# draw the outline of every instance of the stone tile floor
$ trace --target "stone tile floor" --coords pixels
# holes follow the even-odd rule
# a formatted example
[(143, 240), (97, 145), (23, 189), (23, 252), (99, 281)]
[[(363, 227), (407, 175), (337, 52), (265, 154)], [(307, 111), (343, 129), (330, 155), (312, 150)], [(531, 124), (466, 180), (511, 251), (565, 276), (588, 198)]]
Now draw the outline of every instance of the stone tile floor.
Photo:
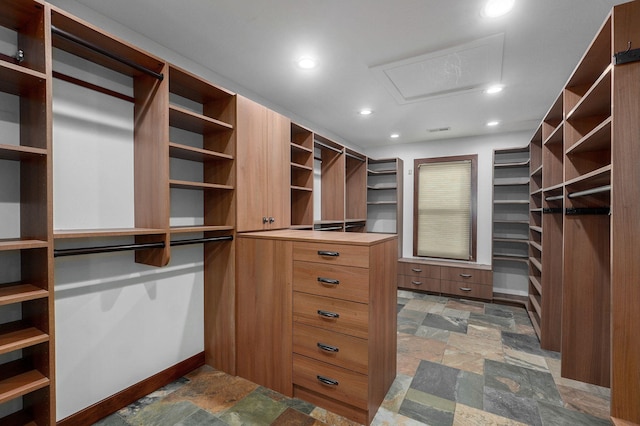
[[(559, 354), (541, 349), (525, 310), (508, 306), (442, 297), (406, 291), (398, 291), (398, 375), (371, 425), (461, 425), (609, 425), (609, 389), (561, 378)], [(299, 425), (303, 426), (322, 425), (354, 426), (355, 423), (301, 400), (289, 398), (241, 378), (230, 376), (205, 366), (108, 417), (96, 424), (101, 426), (226, 425)]]

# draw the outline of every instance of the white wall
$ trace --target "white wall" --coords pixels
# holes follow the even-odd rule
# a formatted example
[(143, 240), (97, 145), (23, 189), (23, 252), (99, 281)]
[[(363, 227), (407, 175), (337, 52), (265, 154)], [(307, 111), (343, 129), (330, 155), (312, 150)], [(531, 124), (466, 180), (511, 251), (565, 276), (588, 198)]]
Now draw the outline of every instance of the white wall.
[(372, 158), (388, 158), (397, 157), (402, 159), (404, 164), (403, 223), (404, 228), (402, 257), (413, 257), (413, 206), (414, 182), (413, 167), (415, 159), (422, 158), (477, 154), (478, 158), (477, 243), (477, 263), (491, 265), (492, 209), (493, 150), (507, 148), (526, 146), (531, 138), (530, 132), (520, 132), (515, 133), (421, 142), (408, 144), (398, 144), (368, 149), (366, 155)]

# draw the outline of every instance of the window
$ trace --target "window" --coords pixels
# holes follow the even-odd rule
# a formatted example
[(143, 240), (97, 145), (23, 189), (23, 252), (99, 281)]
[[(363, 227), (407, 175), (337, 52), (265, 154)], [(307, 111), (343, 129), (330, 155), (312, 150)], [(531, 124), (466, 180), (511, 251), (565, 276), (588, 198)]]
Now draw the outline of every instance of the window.
[(466, 260), (474, 260), (476, 256), (476, 216), (477, 182), (477, 155), (419, 159), (414, 160), (414, 256), (418, 256)]

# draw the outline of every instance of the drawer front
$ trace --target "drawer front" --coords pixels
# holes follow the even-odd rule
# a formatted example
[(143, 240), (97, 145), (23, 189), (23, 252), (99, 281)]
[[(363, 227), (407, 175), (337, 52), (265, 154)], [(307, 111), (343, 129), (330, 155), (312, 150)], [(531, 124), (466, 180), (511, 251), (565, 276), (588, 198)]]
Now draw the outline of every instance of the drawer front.
[(491, 300), (493, 295), (493, 289), (492, 285), (486, 285), (474, 283), (464, 283), (456, 281), (443, 281), (441, 283), (441, 289), (442, 293), (459, 296), (477, 298)]
[(294, 323), (293, 328), (293, 352), (311, 358), (364, 374), (368, 374), (368, 341), (365, 339), (358, 338), (302, 324)]
[(404, 275), (398, 275), (398, 287), (402, 288), (420, 290), (435, 292), (441, 292), (441, 283), (440, 279), (421, 277), (410, 276)]
[(368, 339), (368, 315), (369, 305), (365, 304), (297, 292), (294, 292), (293, 299), (293, 320), (296, 322), (321, 328), (365, 339)]
[(440, 279), (441, 275), (441, 266), (428, 265), (416, 263), (398, 262), (398, 274), (409, 276), (431, 278)]
[(364, 303), (368, 303), (369, 297), (369, 270), (364, 268), (359, 268), (347, 266), (320, 264), (311, 262), (299, 261), (294, 261), (294, 266), (293, 287), (294, 291), (298, 291), (336, 298), (344, 299)]
[(468, 282), (481, 284), (492, 285), (493, 283), (492, 271), (469, 268), (449, 267), (441, 267), (441, 276), (442, 280), (464, 282)]
[(299, 355), (294, 354), (293, 359), (293, 383), (297, 385), (318, 393), (363, 409), (367, 409), (368, 391), (368, 376), (346, 369)]
[(369, 248), (366, 246), (355, 246), (340, 244), (320, 243), (294, 242), (293, 251), (293, 259), (312, 262), (369, 268)]

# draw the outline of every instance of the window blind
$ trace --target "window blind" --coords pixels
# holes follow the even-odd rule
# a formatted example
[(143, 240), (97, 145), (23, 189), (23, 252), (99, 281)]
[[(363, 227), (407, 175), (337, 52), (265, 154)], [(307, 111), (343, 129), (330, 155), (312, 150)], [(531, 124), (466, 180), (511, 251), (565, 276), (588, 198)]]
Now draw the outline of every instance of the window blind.
[(448, 162), (426, 163), (419, 166), (417, 254), (420, 256), (437, 257), (467, 260), (471, 258), (472, 208), (471, 194), (472, 164), (470, 160)]

